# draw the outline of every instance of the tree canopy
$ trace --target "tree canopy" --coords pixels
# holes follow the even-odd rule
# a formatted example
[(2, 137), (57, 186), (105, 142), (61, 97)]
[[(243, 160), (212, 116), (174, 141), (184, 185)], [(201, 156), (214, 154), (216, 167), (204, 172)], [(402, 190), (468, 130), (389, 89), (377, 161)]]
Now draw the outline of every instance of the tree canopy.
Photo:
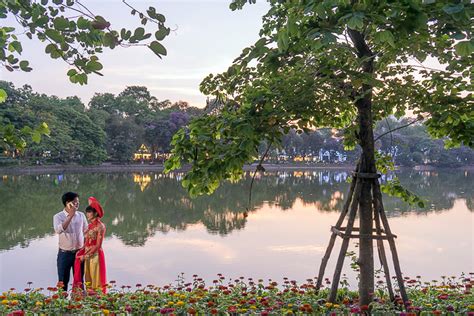
[[(117, 95), (110, 93), (94, 94), (87, 108), (78, 97), (60, 98), (34, 92), (28, 85), (18, 89), (11, 83), (0, 81), (0, 87), (6, 91), (8, 96), (0, 109), (0, 126), (12, 126), (13, 129), (20, 130), (27, 126), (37, 126), (44, 122), (51, 130), (50, 136), (37, 143), (32, 143), (20, 152), (20, 160), (24, 162), (62, 163), (98, 164), (106, 160), (122, 162), (129, 162), (141, 144), (145, 144), (154, 152), (164, 152), (169, 150), (171, 138), (174, 132), (186, 124), (192, 115), (199, 115), (200, 110), (190, 106), (185, 101), (172, 102), (168, 100), (158, 101), (145, 86), (130, 86)], [(129, 95), (134, 91), (149, 97), (142, 99)], [(18, 149), (10, 148), (6, 153), (16, 153)], [(166, 106), (156, 106), (156, 104), (166, 104)]]
[[(474, 7), (470, 1), (364, 1), (330, 0), (285, 1), (269, 0), (269, 12), (264, 15), (260, 38), (255, 44), (243, 50), (226, 72), (206, 77), (201, 84), (201, 92), (216, 96), (225, 104), (219, 114), (198, 118), (176, 134), (173, 141), (173, 156), (167, 163), (167, 170), (177, 169), (185, 162), (193, 166), (182, 183), (194, 195), (213, 192), (222, 180), (241, 178), (243, 164), (253, 161), (257, 154), (258, 145), (263, 141), (274, 146), (279, 146), (283, 134), (293, 128), (300, 132), (326, 127), (340, 128), (344, 130), (346, 147), (352, 148), (363, 139), (357, 122), (358, 108), (357, 103), (370, 95), (373, 123), (392, 115), (399, 117), (407, 114), (424, 120), (431, 136), (445, 139), (448, 146), (474, 146), (474, 116), (472, 98), (472, 60), (474, 49), (472, 16)], [(256, 1), (235, 0), (229, 6), (234, 10)]]
[[(60, 59), (69, 65), (67, 75), (72, 83), (87, 84), (89, 75), (94, 74), (102, 76), (101, 70), (103, 66), (98, 57), (105, 48), (113, 49), (117, 47), (146, 46), (150, 49), (160, 58), (167, 54), (166, 48), (160, 43), (170, 33), (170, 29), (165, 26), (165, 16), (157, 12), (153, 6), (143, 12), (131, 6), (124, 0), (123, 4), (131, 10), (131, 14), (137, 17), (140, 26), (132, 30), (125, 28), (114, 28), (106, 18), (95, 14), (79, 0), (43, 0), (39, 1), (17, 0), (0, 1), (0, 19), (7, 22), (0, 27), (0, 65), (9, 71), (23, 71), (28, 72), (32, 70), (29, 61), (21, 58), (23, 50), (22, 41), (33, 38), (45, 43), (45, 52), (53, 59)], [(11, 125), (0, 125), (0, 134), (1, 144), (3, 148), (13, 147), (21, 150), (25, 149), (28, 138), (39, 144), (42, 135), (48, 135), (50, 131), (47, 124), (43, 122), (34, 128), (26, 126), (20, 130)], [(0, 104), (6, 100), (8, 94), (4, 89), (0, 89)], [(147, 25), (153, 25), (152, 31), (146, 29)]]

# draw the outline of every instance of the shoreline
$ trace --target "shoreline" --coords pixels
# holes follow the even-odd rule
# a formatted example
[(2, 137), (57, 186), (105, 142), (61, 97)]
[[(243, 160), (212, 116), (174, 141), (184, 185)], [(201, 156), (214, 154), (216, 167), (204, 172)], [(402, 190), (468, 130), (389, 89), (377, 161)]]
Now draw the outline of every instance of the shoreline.
[[(75, 173), (116, 173), (123, 172), (127, 173), (146, 172), (163, 172), (164, 168), (163, 164), (103, 164), (94, 166), (70, 165), (48, 165), (19, 167), (19, 166), (0, 167), (0, 175), (29, 175), (52, 174)], [(350, 164), (335, 164), (319, 165), (297, 164), (263, 164), (266, 171), (302, 170), (353, 170), (355, 166)], [(421, 165), (423, 166), (405, 167), (397, 167), (397, 170), (405, 170), (409, 169), (419, 171), (427, 171), (445, 169), (453, 169), (470, 171), (474, 170), (474, 166), (467, 166), (451, 168), (443, 168)], [(254, 171), (257, 164), (245, 165), (243, 169), (246, 171)], [(189, 166), (186, 166), (176, 171), (180, 172), (189, 170)]]

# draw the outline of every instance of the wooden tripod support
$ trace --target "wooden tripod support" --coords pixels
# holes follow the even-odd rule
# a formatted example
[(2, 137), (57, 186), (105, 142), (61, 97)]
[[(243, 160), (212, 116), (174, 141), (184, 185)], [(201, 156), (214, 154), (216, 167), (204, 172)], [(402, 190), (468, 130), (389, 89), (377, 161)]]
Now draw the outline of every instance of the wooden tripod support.
[[(396, 235), (392, 234), (383, 205), (379, 180), (380, 174), (372, 173), (359, 173), (357, 168), (353, 175), (353, 180), (350, 187), (349, 194), (339, 218), (335, 225), (330, 228), (332, 232), (328, 246), (322, 260), (316, 286), (317, 292), (321, 288), (322, 282), (327, 264), (333, 248), (337, 236), (342, 237), (342, 243), (335, 270), (331, 286), (330, 294), (328, 301), (334, 303), (336, 300), (337, 292), (344, 260), (348, 249), (350, 239), (355, 238), (359, 239), (368, 238), (375, 239), (377, 242), (378, 255), (382, 264), (390, 298), (393, 302), (395, 298), (393, 290), (383, 241), (388, 240), (400, 293), (402, 299), (404, 303), (408, 301), (398, 257), (395, 242)], [(368, 181), (371, 185), (373, 208), (373, 219), (375, 223), (372, 234), (365, 235), (359, 234), (359, 228), (354, 226), (355, 219), (359, 208), (359, 203), (363, 181)], [(348, 217), (346, 225), (342, 226), (347, 214)]]

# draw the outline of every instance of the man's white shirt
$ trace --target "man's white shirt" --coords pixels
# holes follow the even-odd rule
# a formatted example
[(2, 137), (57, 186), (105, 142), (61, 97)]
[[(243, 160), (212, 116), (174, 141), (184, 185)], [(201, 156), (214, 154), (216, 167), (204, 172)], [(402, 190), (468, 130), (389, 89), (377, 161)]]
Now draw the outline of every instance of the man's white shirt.
[(65, 250), (76, 250), (82, 248), (84, 244), (84, 233), (87, 229), (88, 226), (86, 217), (84, 213), (77, 211), (76, 212), (69, 225), (65, 231), (63, 228), (63, 223), (67, 220), (68, 213), (64, 210), (54, 215), (53, 220), (53, 226), (56, 233), (59, 234), (59, 248)]

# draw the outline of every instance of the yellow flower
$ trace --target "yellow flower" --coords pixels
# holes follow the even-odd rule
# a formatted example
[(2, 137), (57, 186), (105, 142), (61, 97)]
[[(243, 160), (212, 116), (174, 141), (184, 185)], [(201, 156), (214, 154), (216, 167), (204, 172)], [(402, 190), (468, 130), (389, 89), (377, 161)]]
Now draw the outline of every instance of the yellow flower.
[(186, 295), (182, 294), (180, 296), (181, 301), (182, 299), (183, 301), (186, 297)]
[(13, 300), (9, 302), (11, 303), (9, 304), (13, 305), (17, 305), (18, 304), (18, 300)]
[(0, 302), (4, 305), (7, 305), (9, 302), (9, 300), (5, 299)]
[(474, 304), (472, 304), (468, 306), (468, 309), (473, 310), (474, 310)]
[(239, 310), (241, 311), (239, 312), (243, 313), (247, 312), (247, 309), (243, 308)]
[(255, 310), (257, 307), (255, 305), (251, 305), (250, 308), (251, 309)]
[(288, 307), (291, 307), (289, 308), (293, 307), (293, 304), (288, 304)]
[(104, 315), (107, 315), (111, 312), (109, 310), (105, 309), (102, 310), (102, 311)]
[(293, 314), (293, 313), (290, 309), (287, 313), (287, 315), (289, 315)]
[(178, 306), (182, 306), (186, 304), (182, 301), (179, 301), (175, 304)]
[(430, 307), (432, 307), (432, 304), (428, 303), (425, 303), (425, 306)]
[(333, 307), (335, 308), (339, 308), (340, 305), (336, 304), (334, 304)]
[(325, 304), (326, 309), (327, 308), (331, 308), (333, 305), (333, 304), (329, 302)]
[(38, 301), (34, 304), (37, 306), (41, 306), (44, 304), (42, 302)]
[(174, 297), (178, 297), (181, 295), (178, 293), (174, 293), (173, 295)]
[(169, 302), (168, 303), (169, 306), (173, 306), (174, 304), (175, 303), (171, 301)]
[(155, 306), (151, 306), (147, 309), (151, 311), (152, 311), (156, 309), (156, 307)]

